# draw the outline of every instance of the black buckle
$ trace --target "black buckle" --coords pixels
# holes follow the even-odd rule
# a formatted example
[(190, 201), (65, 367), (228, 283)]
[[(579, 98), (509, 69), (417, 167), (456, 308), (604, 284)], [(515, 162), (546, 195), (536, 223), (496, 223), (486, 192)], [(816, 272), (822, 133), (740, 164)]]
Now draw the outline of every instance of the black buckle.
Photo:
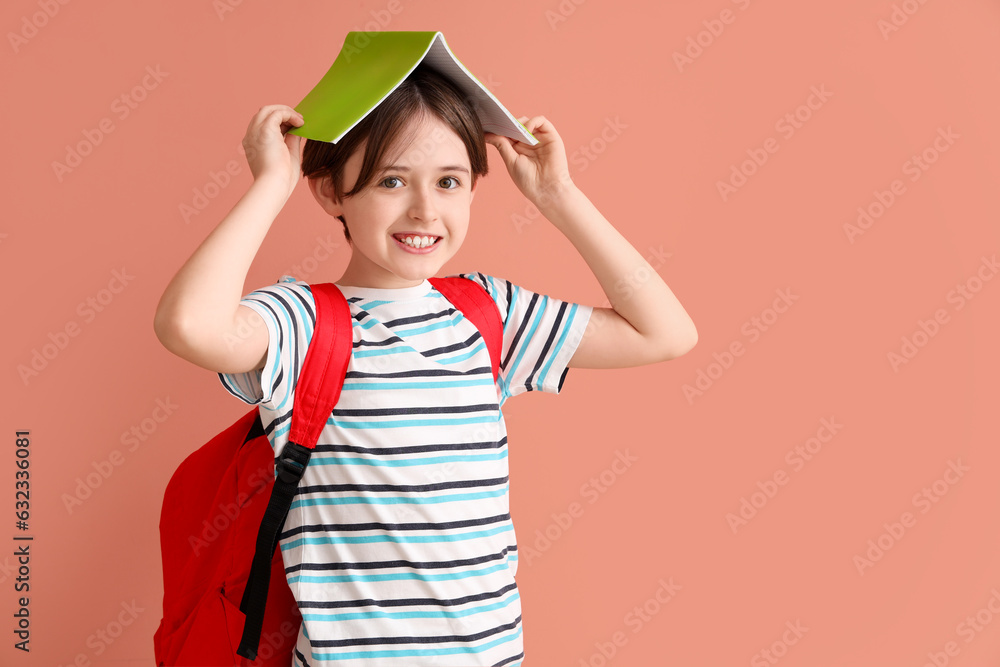
[(302, 476), (311, 456), (311, 450), (301, 445), (289, 441), (283, 448), (279, 459), (276, 465), (276, 469), (277, 477), (282, 481), (290, 484), (297, 485)]

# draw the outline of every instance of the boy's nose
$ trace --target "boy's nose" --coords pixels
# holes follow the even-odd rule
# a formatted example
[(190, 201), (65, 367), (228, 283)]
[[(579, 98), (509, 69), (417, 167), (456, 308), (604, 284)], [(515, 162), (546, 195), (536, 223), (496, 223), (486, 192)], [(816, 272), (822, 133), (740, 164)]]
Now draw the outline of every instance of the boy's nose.
[(424, 189), (417, 189), (414, 194), (410, 209), (410, 215), (416, 219), (429, 220), (433, 220), (437, 218), (436, 207), (433, 193)]

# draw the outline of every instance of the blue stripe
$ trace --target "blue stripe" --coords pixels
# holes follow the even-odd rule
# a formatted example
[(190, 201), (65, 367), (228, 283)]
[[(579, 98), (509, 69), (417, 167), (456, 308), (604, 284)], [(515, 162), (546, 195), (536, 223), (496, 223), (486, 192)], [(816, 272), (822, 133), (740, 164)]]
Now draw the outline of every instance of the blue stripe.
[(346, 422), (338, 420), (328, 420), (328, 424), (332, 422), (341, 428), (349, 429), (390, 428), (412, 426), (435, 426), (468, 424), (489, 423), (496, 422), (497, 418), (491, 415), (484, 416), (447, 419), (443, 418), (435, 419), (409, 419), (405, 420), (372, 422), (368, 421), (362, 422)]
[(544, 385), (544, 380), (548, 373), (550, 368), (557, 357), (570, 330), (577, 310), (577, 304), (574, 304), (568, 308), (568, 313), (564, 319), (561, 333), (554, 343), (554, 349), (548, 352), (549, 358), (540, 370), (540, 376), (537, 382), (539, 386)]
[(428, 497), (422, 496), (359, 496), (327, 497), (297, 499), (292, 502), (289, 509), (301, 506), (362, 504), (414, 504), (419, 505), (482, 499), (503, 496), (507, 494), (509, 485), (505, 484), (502, 488), (494, 490), (470, 493), (462, 493)]
[[(528, 331), (524, 332), (517, 344), (521, 346), (516, 357), (512, 363), (508, 366), (506, 375), (509, 377), (517, 375), (517, 369), (522, 359), (525, 355), (543, 314), (548, 297), (540, 296), (536, 302), (536, 306), (532, 323)], [(513, 292), (512, 301), (516, 303), (518, 294), (520, 289), (516, 286)]]
[[(394, 421), (367, 421), (347, 422), (339, 420), (333, 420), (337, 427), (347, 429), (395, 428), (413, 426), (442, 426), (466, 424), (489, 423), (496, 422), (497, 418), (492, 415), (484, 415), (463, 418), (409, 419), (402, 419)], [(332, 421), (328, 419), (328, 424)]]
[(414, 335), (421, 334), (440, 329), (452, 327), (462, 320), (461, 316), (453, 320), (445, 315), (441, 320), (417, 327), (394, 329), (394, 332), (402, 338), (407, 335)]
[[(414, 419), (394, 421), (370, 422), (346, 422), (328, 418), (327, 424), (336, 424), (339, 428), (350, 429), (375, 429), (435, 425), (439, 426), (444, 425), (490, 423), (498, 421), (496, 417), (488, 415), (478, 417), (447, 419), (432, 419), (422, 420)], [(288, 432), (291, 424), (289, 418), (283, 425), (276, 427), (272, 433), (272, 437)]]
[[(459, 361), (464, 361), (473, 357), (486, 347), (484, 342), (480, 341), (476, 346), (472, 348), (466, 353), (446, 358), (447, 359), (439, 359), (438, 362), (444, 364), (451, 364), (456, 363)], [(492, 383), (492, 377), (491, 379), (491, 385)]]
[(320, 537), (303, 537), (280, 544), (282, 551), (286, 551), (297, 548), (305, 544), (311, 545), (334, 544), (362, 544), (388, 542), (399, 544), (424, 544), (446, 542), (459, 542), (482, 537), (489, 537), (505, 532), (514, 533), (513, 525), (509, 523), (490, 529), (471, 531), (463, 533), (437, 533), (429, 535), (400, 535), (384, 534), (336, 537), (332, 536)]
[[(390, 355), (406, 354), (410, 353), (419, 354), (414, 348), (404, 345), (398, 345), (394, 347), (388, 348), (355, 351), (352, 355), (356, 358), (376, 357)], [(434, 359), (435, 362), (441, 364), (451, 364), (466, 360), (473, 357), (482, 350), (485, 349), (485, 342), (479, 341), (476, 346), (472, 347), (466, 352), (456, 355), (448, 357), (439, 357)]]
[(446, 455), (406, 459), (381, 459), (358, 457), (342, 457), (326, 455), (313, 455), (309, 463), (310, 466), (317, 465), (362, 465), (384, 467), (401, 467), (452, 462), (470, 462), (468, 463), (503, 460), (508, 454), (506, 446), (494, 453)]

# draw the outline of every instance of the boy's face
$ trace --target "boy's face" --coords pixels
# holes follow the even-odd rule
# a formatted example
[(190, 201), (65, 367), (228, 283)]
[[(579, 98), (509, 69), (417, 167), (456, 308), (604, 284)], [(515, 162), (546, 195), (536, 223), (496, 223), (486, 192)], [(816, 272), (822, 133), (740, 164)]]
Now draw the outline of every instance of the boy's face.
[[(340, 284), (366, 287), (399, 288), (414, 286), (438, 273), (441, 268), (460, 248), (467, 232), (474, 190), (471, 186), (471, 165), (465, 145), (450, 127), (432, 114), (428, 114), (416, 124), (412, 122), (407, 129), (415, 134), (396, 159), (390, 161), (367, 188), (357, 195), (339, 201), (321, 196), (312, 184), (314, 194), (331, 216), (344, 215), (354, 249)], [(359, 174), (365, 147), (364, 143), (346, 162), (343, 177), (344, 192), (353, 188)], [(431, 246), (421, 249), (414, 248), (399, 240), (406, 233), (440, 238)], [(400, 149), (394, 145), (386, 154), (389, 158)]]

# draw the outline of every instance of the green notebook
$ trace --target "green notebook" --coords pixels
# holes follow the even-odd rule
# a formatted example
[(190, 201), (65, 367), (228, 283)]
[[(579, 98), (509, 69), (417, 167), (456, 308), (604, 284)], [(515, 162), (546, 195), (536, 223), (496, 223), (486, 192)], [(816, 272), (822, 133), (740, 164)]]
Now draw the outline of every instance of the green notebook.
[(413, 31), (352, 32), (348, 33), (343, 46), (335, 61), (320, 81), (295, 108), (303, 116), (304, 124), (288, 133), (320, 141), (336, 143), (382, 101), (423, 61), (449, 78), (472, 100), (479, 113), (484, 130), (534, 145), (538, 142), (475, 76), (468, 71), (450, 50), (441, 32)]

